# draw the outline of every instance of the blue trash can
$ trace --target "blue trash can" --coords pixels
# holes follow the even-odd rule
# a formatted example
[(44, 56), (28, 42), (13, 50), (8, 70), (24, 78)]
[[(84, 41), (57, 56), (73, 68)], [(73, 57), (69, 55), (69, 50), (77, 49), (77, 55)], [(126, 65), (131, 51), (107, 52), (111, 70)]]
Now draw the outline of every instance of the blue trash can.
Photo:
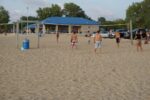
[(25, 49), (29, 49), (29, 39), (24, 39), (23, 42), (23, 48)]

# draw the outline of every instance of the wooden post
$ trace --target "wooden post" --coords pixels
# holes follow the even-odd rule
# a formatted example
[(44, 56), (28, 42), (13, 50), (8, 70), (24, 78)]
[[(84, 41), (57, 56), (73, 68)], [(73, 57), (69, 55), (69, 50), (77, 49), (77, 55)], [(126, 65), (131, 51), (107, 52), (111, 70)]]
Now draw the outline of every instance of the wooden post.
[(73, 26), (69, 25), (69, 29), (68, 30), (69, 34), (71, 34), (72, 27)]
[(130, 33), (131, 45), (133, 45), (133, 38), (132, 25), (132, 20), (130, 20)]
[(56, 25), (55, 30), (56, 33), (58, 33), (58, 25)]
[(16, 47), (19, 48), (19, 22), (17, 20), (16, 27)]
[(16, 26), (14, 22), (13, 25), (13, 33), (16, 33), (15, 29), (16, 30), (15, 26)]
[(44, 24), (43, 23), (42, 29), (43, 35), (46, 33), (46, 29)]
[(22, 21), (21, 24), (21, 34), (23, 34), (23, 30)]
[(40, 42), (40, 38), (39, 27), (39, 23), (37, 21), (36, 25), (37, 27), (36, 28), (37, 40), (37, 48), (39, 48)]

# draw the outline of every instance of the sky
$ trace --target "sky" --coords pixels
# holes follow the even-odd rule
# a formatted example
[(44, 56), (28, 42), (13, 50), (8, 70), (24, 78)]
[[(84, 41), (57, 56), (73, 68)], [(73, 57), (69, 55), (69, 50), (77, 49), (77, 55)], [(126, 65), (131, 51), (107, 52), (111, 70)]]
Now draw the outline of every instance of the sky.
[[(108, 20), (113, 20), (121, 18), (124, 19), (126, 16), (126, 11), (129, 6), (130, 5), (134, 2), (140, 2), (144, 0), (0, 0), (0, 5), (4, 7), (8, 12), (9, 10), (10, 19), (11, 21), (15, 21), (20, 19), (21, 16), (37, 16), (36, 11), (39, 7), (43, 8), (44, 7), (50, 7), (52, 3), (53, 4), (58, 4), (62, 9), (64, 4), (64, 3), (68, 3), (72, 2), (80, 6), (85, 12), (88, 16), (95, 20), (97, 20), (98, 17), (104, 17)], [(28, 7), (28, 11), (27, 9)]]

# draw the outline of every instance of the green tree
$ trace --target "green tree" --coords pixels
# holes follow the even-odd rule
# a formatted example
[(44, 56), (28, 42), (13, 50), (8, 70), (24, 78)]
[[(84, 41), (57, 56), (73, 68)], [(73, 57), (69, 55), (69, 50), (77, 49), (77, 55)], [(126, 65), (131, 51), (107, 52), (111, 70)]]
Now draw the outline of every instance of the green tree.
[(0, 6), (0, 23), (8, 23), (9, 21), (9, 12), (6, 10), (5, 10), (3, 6)]
[[(39, 19), (36, 17), (32, 16), (28, 16), (28, 21), (37, 21)], [(21, 28), (26, 26), (27, 24), (27, 22), (22, 22), (24, 23), (20, 23), (19, 27), (20, 25), (20, 29)], [(20, 20), (27, 21), (27, 16), (22, 16), (20, 19)], [(36, 24), (33, 22), (29, 22), (29, 24)]]
[(123, 19), (116, 19), (115, 21), (114, 19), (114, 24), (126, 24), (127, 22)]
[[(122, 29), (127, 29), (127, 22), (126, 21), (122, 19), (118, 19), (111, 21), (107, 20), (103, 17), (99, 17), (98, 19), (98, 23), (99, 21), (102, 26), (99, 27), (102, 28), (106, 30), (115, 29), (119, 29), (124, 28)], [(120, 24), (122, 25), (119, 25)], [(104, 26), (103, 27), (103, 25), (104, 25)]]
[(56, 4), (52, 4), (51, 7), (40, 8), (36, 11), (39, 19), (41, 20), (49, 17), (56, 16), (62, 16), (61, 6), (60, 8), (60, 6)]
[(52, 7), (50, 9), (51, 16), (62, 16), (62, 11), (60, 6), (56, 4), (52, 4)]
[[(38, 18), (33, 16), (28, 16), (28, 20), (33, 20), (31, 21), (38, 20)], [(23, 16), (19, 19), (22, 20), (27, 20), (27, 16)]]
[(141, 23), (143, 18), (141, 17), (143, 17), (142, 14), (142, 8), (141, 10), (142, 4), (140, 3), (134, 3), (130, 6), (129, 7), (127, 10), (126, 15), (126, 19), (129, 23), (130, 20), (132, 20), (134, 27), (140, 27), (142, 23)]
[(104, 24), (105, 21), (106, 23), (106, 21), (105, 17), (100, 17), (99, 16), (98, 21), (100, 24)]
[(132, 20), (133, 22), (134, 27), (137, 27), (150, 28), (150, 18), (149, 20), (150, 12), (150, 0), (145, 0), (143, 1), (138, 3), (134, 3), (130, 6), (129, 7), (126, 12), (126, 19), (127, 21)]
[(143, 26), (145, 26), (145, 27), (150, 29), (150, 17), (149, 19), (150, 15), (150, 0), (144, 0), (144, 2), (142, 4), (142, 8), (143, 12), (141, 16), (142, 16), (143, 20), (144, 21)]
[(86, 18), (90, 19), (90, 17), (88, 17), (85, 13), (85, 12), (80, 8), (81, 7), (73, 3), (66, 3), (64, 4), (63, 15), (65, 15), (71, 17), (79, 17)]

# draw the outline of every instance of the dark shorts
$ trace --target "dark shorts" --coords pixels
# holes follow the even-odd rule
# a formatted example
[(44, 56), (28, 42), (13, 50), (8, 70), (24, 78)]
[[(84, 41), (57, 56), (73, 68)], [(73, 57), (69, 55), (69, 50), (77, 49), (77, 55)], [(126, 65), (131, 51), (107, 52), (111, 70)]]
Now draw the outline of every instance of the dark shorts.
[(120, 43), (120, 38), (116, 38), (116, 43)]
[(59, 38), (59, 34), (57, 34), (56, 37)]
[(141, 39), (138, 39), (137, 42), (137, 46), (141, 46), (142, 44), (142, 43)]

